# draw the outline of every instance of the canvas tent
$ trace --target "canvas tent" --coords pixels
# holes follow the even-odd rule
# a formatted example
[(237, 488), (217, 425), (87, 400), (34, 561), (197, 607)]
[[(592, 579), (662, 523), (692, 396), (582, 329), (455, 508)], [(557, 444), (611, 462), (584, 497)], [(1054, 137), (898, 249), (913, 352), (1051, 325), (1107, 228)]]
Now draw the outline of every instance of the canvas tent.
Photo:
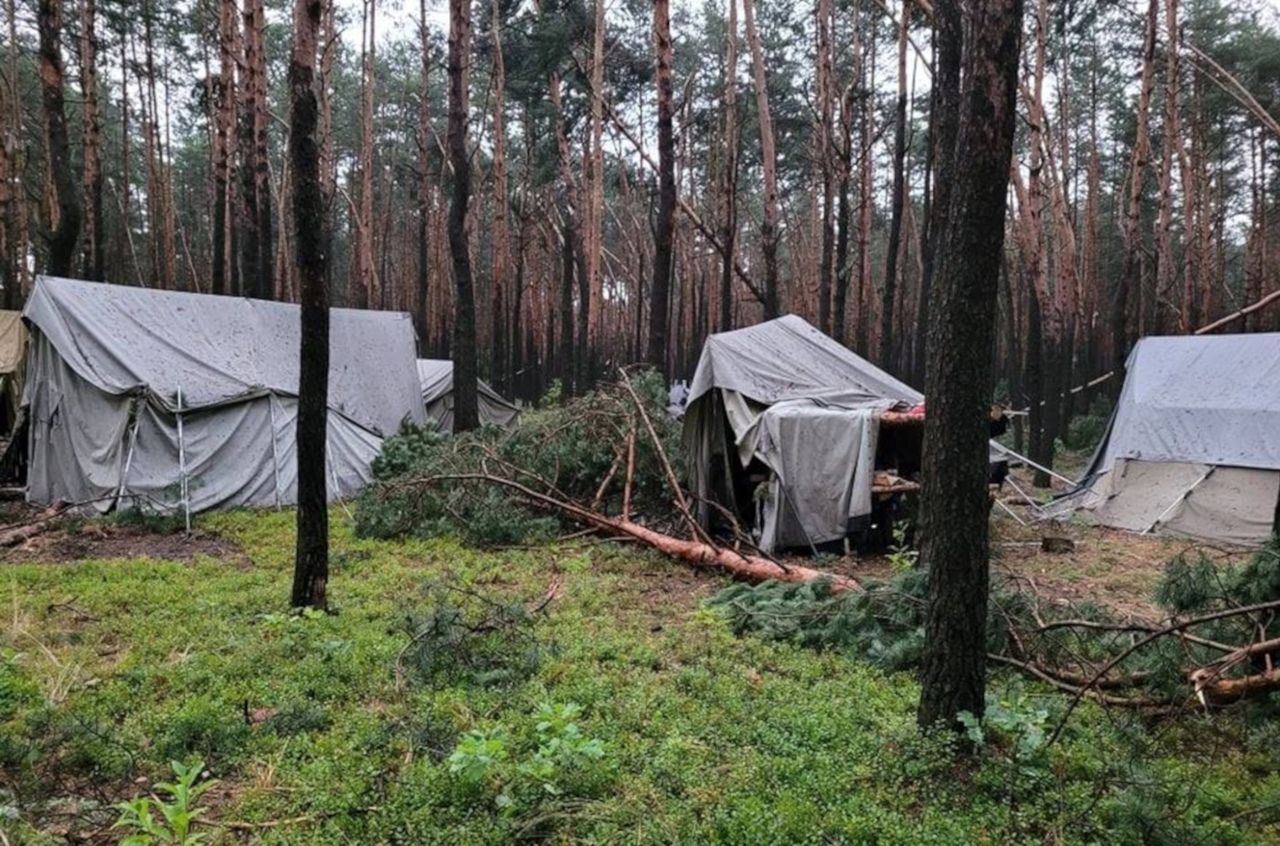
[(733, 481), (754, 461), (768, 469), (768, 482), (758, 509), (759, 546), (767, 551), (794, 546), (811, 546), (845, 538), (851, 520), (871, 513), (872, 486), (882, 413), (920, 405), (923, 395), (843, 347), (798, 316), (790, 315), (742, 329), (709, 336), (690, 385), (684, 424), (684, 439), (690, 484), (705, 524), (712, 517), (711, 501), (727, 503), (741, 514), (744, 496), (755, 496)]
[[(266, 506), (292, 503), (297, 493), (295, 444), (300, 316), (296, 305), (239, 298), (155, 290), (40, 277), (23, 312), (31, 331), (25, 403), (29, 421), (28, 500), (35, 503), (91, 503), (100, 510), (127, 505), (198, 510), (224, 506)], [(399, 313), (334, 309), (331, 313), (328, 436), (329, 496), (349, 496), (366, 482), (384, 436), (395, 432), (403, 420), (426, 421), (415, 368), (415, 336), (409, 316)]]
[(1077, 492), (1065, 501), (1104, 525), (1140, 532), (1163, 532), (1214, 541), (1250, 545), (1263, 542), (1271, 534), (1280, 482), (1280, 333), (1242, 335), (1151, 337), (1140, 340), (1128, 358), (1124, 385), (1104, 437)]
[(0, 438), (7, 437), (15, 422), (21, 399), (27, 333), (19, 311), (0, 311)]
[[(453, 364), (452, 360), (420, 359), (416, 363), (427, 417), (434, 422), (440, 431), (452, 433), (454, 420), (453, 407)], [(484, 382), (480, 380), (478, 396), (480, 422), (510, 429), (518, 423), (519, 409), (500, 395)]]

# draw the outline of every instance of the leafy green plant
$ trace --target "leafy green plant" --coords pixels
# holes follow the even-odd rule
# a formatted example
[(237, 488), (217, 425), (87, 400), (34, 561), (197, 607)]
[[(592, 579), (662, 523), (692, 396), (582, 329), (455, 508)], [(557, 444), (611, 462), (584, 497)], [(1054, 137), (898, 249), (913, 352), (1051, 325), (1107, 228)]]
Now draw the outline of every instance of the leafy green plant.
[(499, 808), (512, 812), (518, 805), (530, 805), (570, 793), (593, 764), (606, 756), (602, 740), (587, 736), (577, 724), (583, 713), (581, 706), (575, 703), (560, 705), (541, 703), (536, 712), (533, 736), (537, 746), (522, 752), (504, 727), (500, 726), (485, 730), (477, 729), (466, 733), (446, 760), (449, 770), (462, 784), (472, 788), (487, 785), (496, 791), (495, 802)]
[(206, 841), (205, 835), (191, 831), (193, 826), (203, 814), (205, 809), (196, 807), (197, 800), (215, 784), (216, 780), (200, 781), (205, 762), (197, 760), (187, 766), (176, 761), (170, 763), (176, 777), (176, 781), (157, 783), (156, 790), (167, 797), (145, 796), (117, 804), (122, 814), (113, 826), (129, 833), (121, 842), (123, 846), (195, 846)]
[(957, 716), (964, 727), (966, 738), (977, 747), (982, 747), (991, 741), (997, 741), (1016, 758), (1027, 758), (1034, 755), (1044, 747), (1046, 740), (1046, 726), (1050, 716), (1049, 710), (1032, 702), (1019, 687), (1015, 686), (999, 697), (989, 697), (982, 721), (967, 710)]
[(506, 732), (501, 726), (487, 730), (472, 730), (463, 735), (454, 751), (446, 759), (449, 772), (468, 785), (479, 785), (492, 775), (498, 766), (506, 760), (509, 752)]
[(911, 546), (909, 539), (910, 535), (910, 526), (909, 521), (896, 521), (892, 528), (893, 544), (888, 548), (887, 557), (893, 572), (900, 574), (911, 570), (915, 567), (919, 557), (919, 552)]
[(586, 737), (576, 722), (583, 712), (578, 704), (553, 705), (544, 703), (538, 707), (538, 721), (535, 727), (539, 742), (538, 748), (532, 757), (520, 765), (521, 771), (536, 780), (549, 795), (560, 795), (563, 791), (557, 780), (559, 775), (585, 766), (604, 757), (604, 745), (600, 740)]

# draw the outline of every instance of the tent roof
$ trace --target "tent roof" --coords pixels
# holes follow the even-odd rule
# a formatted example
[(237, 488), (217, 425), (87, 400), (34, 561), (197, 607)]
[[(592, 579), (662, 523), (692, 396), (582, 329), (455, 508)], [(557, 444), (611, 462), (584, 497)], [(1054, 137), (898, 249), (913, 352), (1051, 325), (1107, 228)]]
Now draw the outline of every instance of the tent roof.
[[(417, 371), (424, 401), (428, 404), (453, 391), (453, 361), (446, 359), (417, 359)], [(517, 407), (506, 400), (484, 381), (480, 379), (478, 383), (479, 393), (491, 401), (514, 411), (518, 411)]]
[[(39, 276), (23, 314), (77, 374), (109, 395), (146, 391), (172, 410), (181, 387), (184, 409), (209, 407), (267, 394), (296, 396), (299, 372), (300, 312), (298, 305), (243, 298), (167, 291)], [(404, 417), (419, 423), (426, 419), (414, 365), (416, 341), (410, 317), (404, 313), (331, 309), (329, 407), (377, 434), (394, 434)]]
[(770, 404), (785, 400), (815, 397), (864, 401), (870, 399), (888, 399), (914, 404), (922, 401), (923, 395), (861, 358), (795, 314), (737, 330), (709, 335), (689, 389), (689, 404), (713, 389), (733, 390), (759, 403)]
[(18, 369), (22, 360), (26, 331), (21, 319), (21, 313), (16, 311), (0, 311), (0, 374), (12, 373)]
[(1147, 337), (1138, 342), (1128, 358), (1124, 385), (1105, 439), (1089, 472), (1108, 471), (1117, 458), (1275, 469), (1280, 469), (1280, 332), (1213, 336)]

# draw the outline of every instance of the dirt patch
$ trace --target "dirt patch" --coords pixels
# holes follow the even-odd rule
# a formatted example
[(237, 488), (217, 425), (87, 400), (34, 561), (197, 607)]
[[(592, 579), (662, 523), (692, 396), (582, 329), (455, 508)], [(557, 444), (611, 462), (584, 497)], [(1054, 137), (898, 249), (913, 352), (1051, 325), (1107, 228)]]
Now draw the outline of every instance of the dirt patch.
[(198, 529), (189, 534), (181, 533), (160, 533), (135, 527), (80, 522), (74, 518), (61, 519), (44, 531), (16, 546), (0, 549), (0, 563), (65, 563), (88, 559), (144, 558), (167, 561), (188, 562), (202, 556), (220, 559), (239, 567), (249, 567), (249, 559), (237, 543)]
[[(993, 529), (993, 566), (1028, 580), (1038, 593), (1050, 601), (1069, 602), (1091, 601), (1109, 606), (1123, 616), (1152, 620), (1166, 616), (1153, 602), (1152, 595), (1169, 561), (1181, 554), (1195, 554), (1201, 550), (1223, 564), (1243, 560), (1249, 556), (1248, 550), (1225, 550), (1184, 539), (1135, 534), (1106, 528), (1072, 524), (1017, 526), (1008, 521), (997, 521)], [(1064, 553), (1043, 552), (1041, 541), (1045, 535), (1068, 538), (1074, 543), (1074, 550)]]

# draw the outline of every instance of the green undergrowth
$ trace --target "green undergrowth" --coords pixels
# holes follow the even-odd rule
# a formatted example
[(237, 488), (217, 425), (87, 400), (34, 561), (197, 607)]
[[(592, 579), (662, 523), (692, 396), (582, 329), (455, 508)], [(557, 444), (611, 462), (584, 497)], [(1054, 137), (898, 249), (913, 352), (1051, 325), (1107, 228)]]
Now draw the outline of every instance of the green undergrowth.
[(1062, 698), (997, 675), (981, 753), (972, 763), (959, 757), (951, 738), (918, 735), (913, 725), (917, 688), (911, 677), (842, 653), (735, 632), (723, 613), (703, 602), (725, 583), (693, 575), (662, 558), (624, 547), (551, 545), (498, 553), (473, 551), (449, 540), (364, 541), (336, 511), (330, 614), (292, 614), (286, 606), (293, 545), (292, 514), (282, 513), (211, 515), (200, 523), (244, 548), (236, 564), (205, 558), (189, 563), (135, 560), (9, 565), (0, 570), (0, 825), (11, 843), (58, 843), (71, 836), (121, 837), (119, 802), (137, 801), (181, 767), (204, 761), (195, 828), (214, 843), (686, 843), (960, 844), (965, 843), (1268, 843), (1278, 839), (1277, 732), (1195, 715), (1152, 731), (1084, 705), (1063, 740), (1048, 749), (1034, 741), (1061, 711)]
[[(475, 478), (478, 474), (501, 477), (536, 492), (616, 514), (620, 509), (626, 479), (629, 435), (635, 433), (632, 509), (651, 516), (671, 510), (666, 472), (630, 391), (621, 382), (604, 384), (587, 395), (525, 415), (520, 427), (508, 432), (492, 426), (459, 435), (444, 435), (429, 429), (408, 426), (387, 441), (372, 467), (374, 482), (361, 493), (355, 505), (355, 529), (361, 537), (379, 538), (452, 536), (475, 548), (546, 542), (563, 529), (557, 516), (531, 507), (527, 496), (513, 489)], [(662, 376), (646, 369), (628, 377), (676, 473), (680, 473), (680, 424), (666, 415), (667, 391)]]

